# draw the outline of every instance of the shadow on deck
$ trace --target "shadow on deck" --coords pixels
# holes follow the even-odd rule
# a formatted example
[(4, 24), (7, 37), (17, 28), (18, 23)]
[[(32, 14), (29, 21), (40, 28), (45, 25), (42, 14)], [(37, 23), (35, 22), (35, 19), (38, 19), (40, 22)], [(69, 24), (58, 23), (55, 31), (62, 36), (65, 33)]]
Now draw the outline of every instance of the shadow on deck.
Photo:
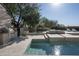
[(18, 43), (16, 44), (21, 43), (19, 42), (26, 40), (24, 39), (28, 39), (28, 37), (13, 37), (15, 38), (11, 38), (10, 41), (9, 40), (7, 44), (0, 45), (0, 49), (5, 47), (8, 46), (13, 45), (11, 44)]

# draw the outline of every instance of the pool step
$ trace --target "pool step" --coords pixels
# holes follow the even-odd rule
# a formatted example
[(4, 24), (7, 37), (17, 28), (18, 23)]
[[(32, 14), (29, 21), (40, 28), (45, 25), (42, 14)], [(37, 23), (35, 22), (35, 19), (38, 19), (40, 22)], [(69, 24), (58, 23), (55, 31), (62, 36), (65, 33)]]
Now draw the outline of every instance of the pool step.
[(47, 34), (44, 34), (45, 39), (49, 39), (48, 38)]

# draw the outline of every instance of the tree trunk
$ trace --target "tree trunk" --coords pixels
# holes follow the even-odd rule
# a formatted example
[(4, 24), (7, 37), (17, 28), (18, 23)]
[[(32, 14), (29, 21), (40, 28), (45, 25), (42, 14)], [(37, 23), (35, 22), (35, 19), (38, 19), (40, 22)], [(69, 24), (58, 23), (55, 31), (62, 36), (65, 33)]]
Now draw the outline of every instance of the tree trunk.
[(21, 24), (17, 23), (17, 35), (19, 38), (20, 34), (20, 25)]
[(17, 27), (17, 35), (19, 38), (20, 34), (20, 27)]

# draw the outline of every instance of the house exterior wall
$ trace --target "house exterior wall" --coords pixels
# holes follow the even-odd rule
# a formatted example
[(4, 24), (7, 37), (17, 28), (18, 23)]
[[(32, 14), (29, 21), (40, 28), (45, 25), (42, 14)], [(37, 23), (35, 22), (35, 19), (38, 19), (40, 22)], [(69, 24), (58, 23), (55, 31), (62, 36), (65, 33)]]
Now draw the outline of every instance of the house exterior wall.
[[(4, 7), (0, 4), (0, 29), (5, 28), (7, 28), (9, 32), (5, 33), (0, 33), (0, 44), (7, 44), (10, 39), (12, 37), (11, 30), (10, 32), (9, 28), (11, 24), (10, 25), (11, 21), (11, 18), (7, 13)], [(14, 32), (13, 35), (15, 35)]]

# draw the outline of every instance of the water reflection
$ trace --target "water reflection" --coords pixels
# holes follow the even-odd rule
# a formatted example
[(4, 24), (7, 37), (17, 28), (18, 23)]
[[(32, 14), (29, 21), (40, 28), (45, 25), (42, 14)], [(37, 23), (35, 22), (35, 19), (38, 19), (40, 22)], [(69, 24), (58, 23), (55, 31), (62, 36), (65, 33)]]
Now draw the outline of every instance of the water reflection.
[(63, 47), (59, 45), (55, 45), (54, 48), (54, 55), (56, 55), (57, 56), (61, 54), (61, 47)]
[(57, 44), (52, 44), (51, 46), (51, 44), (47, 42), (42, 42), (44, 43), (40, 42), (42, 43), (33, 43), (30, 45), (30, 49), (29, 47), (26, 53), (28, 55), (57, 55), (55, 56), (64, 55), (79, 55), (79, 43), (71, 43)]

